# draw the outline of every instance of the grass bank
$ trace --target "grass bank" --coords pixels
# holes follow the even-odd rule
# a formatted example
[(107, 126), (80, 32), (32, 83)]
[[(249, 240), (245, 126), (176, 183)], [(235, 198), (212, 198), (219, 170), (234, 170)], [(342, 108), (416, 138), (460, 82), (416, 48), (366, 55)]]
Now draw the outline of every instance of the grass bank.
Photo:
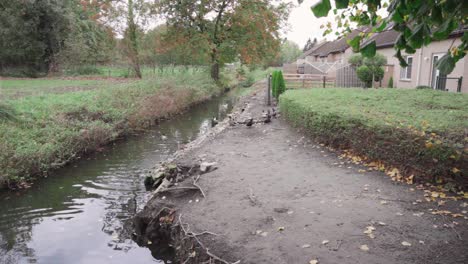
[(355, 89), (331, 88), (328, 89), (290, 90), (280, 97), (280, 107), (283, 114), (291, 123), (306, 130), (311, 136), (333, 148), (344, 150), (356, 160), (361, 160), (373, 164), (383, 164), (376, 167), (386, 171), (393, 179), (412, 182), (422, 180), (445, 184), (449, 187), (457, 186), (468, 189), (467, 169), (468, 165), (467, 131), (468, 127), (468, 95), (442, 92), (430, 90), (378, 89)]
[[(80, 83), (44, 80), (17, 80), (20, 84), (9, 81), (5, 86), (0, 88), (11, 92), (32, 87), (41, 93), (21, 97), (7, 96), (3, 100), (9, 112), (13, 111), (17, 120), (8, 120), (4, 118), (0, 120), (0, 185), (15, 188), (19, 184), (38, 176), (47, 175), (51, 170), (62, 166), (86, 153), (94, 151), (121, 136), (149, 126), (161, 119), (182, 111), (191, 105), (199, 103), (221, 93), (223, 89), (212, 80), (207, 72), (191, 72), (190, 74), (178, 72), (138, 81), (126, 82), (106, 82), (98, 83), (85, 81)], [(51, 83), (76, 86), (99, 85), (95, 88), (61, 93), (47, 92)]]

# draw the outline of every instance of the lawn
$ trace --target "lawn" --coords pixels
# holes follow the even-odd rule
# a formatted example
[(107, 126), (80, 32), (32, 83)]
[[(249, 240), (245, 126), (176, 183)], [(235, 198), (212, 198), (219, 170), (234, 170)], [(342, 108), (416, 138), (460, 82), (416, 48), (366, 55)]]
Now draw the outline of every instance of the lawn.
[(33, 95), (42, 95), (50, 93), (58, 93), (82, 90), (93, 89), (99, 86), (111, 82), (107, 80), (74, 79), (64, 79), (50, 78), (40, 79), (8, 78), (6, 79), (0, 79), (0, 99), (10, 99)]
[(312, 136), (334, 148), (351, 151), (370, 160), (377, 160), (399, 169), (409, 175), (414, 175), (421, 180), (456, 182), (463, 186), (467, 186), (466, 172), (468, 164), (467, 159), (468, 151), (465, 147), (467, 142), (466, 131), (468, 127), (468, 95), (428, 90), (404, 89), (365, 89), (331, 88), (328, 89), (290, 90), (280, 97), (280, 108), (288, 120), (295, 125), (303, 128)]

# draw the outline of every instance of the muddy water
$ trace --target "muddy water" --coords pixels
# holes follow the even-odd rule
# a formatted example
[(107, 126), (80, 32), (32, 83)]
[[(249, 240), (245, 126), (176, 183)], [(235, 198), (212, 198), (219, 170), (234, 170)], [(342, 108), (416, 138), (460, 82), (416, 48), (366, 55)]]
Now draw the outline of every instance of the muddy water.
[(0, 193), (0, 263), (42, 263), (46, 264), (97, 263), (165, 263), (160, 260), (154, 259), (148, 249), (139, 247), (131, 239), (131, 231), (130, 219), (143, 205), (148, 197), (143, 184), (145, 172), (159, 162), (167, 158), (182, 145), (192, 140), (209, 129), (212, 116), (223, 118), (231, 108), (237, 96), (232, 92), (227, 95), (196, 107), (188, 112), (163, 123), (146, 133), (114, 144), (101, 153), (82, 160), (58, 171), (44, 180), (39, 180), (30, 189), (18, 192)]

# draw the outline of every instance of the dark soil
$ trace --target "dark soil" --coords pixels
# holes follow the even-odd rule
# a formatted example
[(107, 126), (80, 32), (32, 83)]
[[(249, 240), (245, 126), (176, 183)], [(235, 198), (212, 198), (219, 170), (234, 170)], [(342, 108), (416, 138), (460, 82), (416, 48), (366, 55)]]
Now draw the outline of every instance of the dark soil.
[[(215, 127), (213, 134), (196, 142), (173, 161), (182, 164), (199, 164), (203, 162), (216, 162), (216, 170), (200, 176), (198, 183), (206, 197), (197, 189), (180, 190), (156, 194), (136, 219), (136, 239), (142, 245), (148, 245), (158, 259), (168, 251), (174, 263), (202, 263), (213, 258), (206, 254), (207, 247), (210, 253), (224, 260), (210, 263), (288, 263), (308, 263), (312, 260), (317, 260), (321, 263), (468, 263), (468, 225), (467, 216), (468, 204), (466, 199), (428, 198), (435, 196), (428, 186), (406, 184), (395, 182), (383, 173), (375, 171), (369, 171), (367, 167), (357, 165), (307, 138), (287, 125), (280, 117), (267, 124), (257, 123), (250, 127), (240, 124), (229, 126), (226, 121)], [(235, 120), (243, 122), (251, 116), (258, 120), (266, 108), (262, 91), (258, 90), (256, 95), (245, 98), (237, 108)], [(176, 186), (192, 186), (193, 177), (187, 177)], [(192, 234), (210, 232), (199, 235)]]

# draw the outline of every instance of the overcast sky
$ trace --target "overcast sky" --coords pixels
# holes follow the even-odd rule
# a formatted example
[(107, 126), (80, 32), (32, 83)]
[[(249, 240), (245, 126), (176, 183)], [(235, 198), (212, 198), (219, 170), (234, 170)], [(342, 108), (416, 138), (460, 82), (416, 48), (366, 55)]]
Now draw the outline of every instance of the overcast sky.
[[(302, 48), (310, 37), (312, 41), (315, 36), (319, 41), (324, 38), (322, 36), (324, 29), (320, 29), (320, 25), (325, 23), (328, 21), (334, 21), (333, 16), (331, 11), (329, 17), (323, 18), (316, 18), (313, 14), (310, 8), (313, 4), (320, 0), (306, 0), (299, 6), (297, 0), (282, 0), (286, 2), (292, 2), (297, 6), (291, 10), (289, 21), (289, 31), (287, 32), (285, 37), (297, 43)], [(334, 37), (334, 33), (326, 36), (328, 40)]]

